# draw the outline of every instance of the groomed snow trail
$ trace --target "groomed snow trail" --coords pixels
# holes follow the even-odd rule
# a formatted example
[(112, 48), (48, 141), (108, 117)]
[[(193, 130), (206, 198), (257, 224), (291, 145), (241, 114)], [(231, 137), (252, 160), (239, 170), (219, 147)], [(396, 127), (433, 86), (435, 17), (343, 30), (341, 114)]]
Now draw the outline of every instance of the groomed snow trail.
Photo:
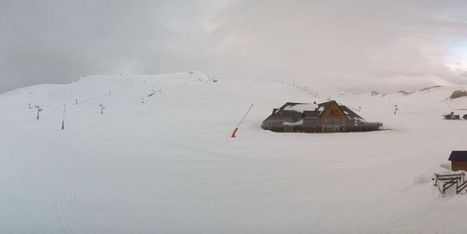
[[(306, 85), (275, 82), (241, 81), (220, 79), (216, 82), (199, 72), (153, 75), (90, 76), (66, 85), (41, 85), (23, 88), (0, 95), (0, 185), (0, 200), (2, 208), (0, 215), (0, 233), (383, 233), (463, 233), (465, 225), (461, 218), (467, 207), (466, 195), (448, 194), (443, 198), (432, 184), (433, 172), (446, 172), (450, 150), (467, 149), (467, 121), (443, 121), (440, 114), (467, 107), (467, 99), (445, 100), (456, 88), (442, 87), (405, 96), (400, 94), (373, 97), (369, 94), (345, 94), (329, 89), (322, 91), (307, 84), (314, 95), (296, 88)], [(277, 107), (288, 101), (303, 102), (324, 101), (329, 97), (354, 109), (361, 107), (361, 115), (371, 121), (382, 121), (389, 130), (375, 132), (320, 134), (280, 134), (261, 130), (261, 122)], [(234, 139), (229, 136), (247, 108), (253, 102), (254, 107)], [(35, 109), (28, 109), (28, 103), (44, 107), (40, 120), (35, 120)], [(63, 107), (67, 103), (65, 131), (60, 130)], [(100, 104), (105, 106), (104, 114), (100, 114)], [(399, 111), (394, 115), (394, 105), (398, 105)]]

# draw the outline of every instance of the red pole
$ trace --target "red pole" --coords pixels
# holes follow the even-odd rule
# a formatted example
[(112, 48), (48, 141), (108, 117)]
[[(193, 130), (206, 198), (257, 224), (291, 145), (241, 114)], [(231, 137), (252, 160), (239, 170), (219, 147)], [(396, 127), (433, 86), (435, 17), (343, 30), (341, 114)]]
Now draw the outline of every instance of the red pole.
[(240, 121), (237, 126), (234, 130), (231, 136), (233, 138), (237, 137), (236, 136), (236, 134), (240, 126), (243, 122), (248, 114), (251, 110), (253, 106), (253, 104), (251, 104), (249, 108)]
[(231, 136), (233, 138), (237, 137), (236, 136), (236, 132), (238, 131), (238, 127), (236, 128), (235, 128)]
[(61, 129), (64, 130), (64, 121), (62, 121), (62, 124)]

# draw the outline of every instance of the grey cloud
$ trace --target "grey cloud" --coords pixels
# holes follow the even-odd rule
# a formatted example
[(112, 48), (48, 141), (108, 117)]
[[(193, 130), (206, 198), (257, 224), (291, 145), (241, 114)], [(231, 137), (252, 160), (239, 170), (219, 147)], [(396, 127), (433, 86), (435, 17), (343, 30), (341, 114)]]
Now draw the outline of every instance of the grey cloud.
[(401, 1), (365, 0), (343, 1), (264, 0), (252, 1), (240, 0), (148, 1), (111, 1), (105, 0), (89, 1), (15, 1), (5, 0), (0, 3), (0, 86), (3, 90), (36, 83), (72, 81), (79, 76), (97, 73), (119, 73), (123, 72), (146, 73), (171, 72), (196, 69), (214, 75), (239, 79), (267, 79), (297, 81), (312, 85), (314, 83), (355, 90), (409, 87), (417, 87), (439, 83), (465, 84), (465, 78), (461, 72), (454, 72), (446, 66), (447, 57), (456, 58), (450, 53), (463, 46), (467, 33), (466, 3), (459, 1), (439, 1), (429, 0)]

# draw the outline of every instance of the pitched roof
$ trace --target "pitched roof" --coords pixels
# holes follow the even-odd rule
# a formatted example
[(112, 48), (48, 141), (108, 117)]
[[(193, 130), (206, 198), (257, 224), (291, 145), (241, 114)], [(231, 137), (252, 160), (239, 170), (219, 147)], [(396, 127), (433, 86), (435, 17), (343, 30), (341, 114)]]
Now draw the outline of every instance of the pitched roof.
[(327, 102), (319, 103), (318, 106), (318, 108), (323, 107), (326, 109), (332, 102), (336, 102), (334, 101), (329, 101)]
[(288, 102), (283, 105), (283, 106), (278, 109), (282, 111), (285, 110), (294, 111), (301, 112), (301, 111), (293, 109), (295, 108), (293, 107), (304, 105), (310, 105), (307, 103), (298, 103), (292, 102)]
[(449, 161), (467, 161), (467, 151), (452, 151), (449, 157)]
[(363, 118), (346, 106), (337, 104), (338, 103), (332, 100), (325, 102), (316, 104), (306, 103), (288, 102), (278, 109), (278, 111), (270, 116), (270, 117), (274, 116), (291, 117), (295, 118), (298, 117), (318, 118), (323, 112), (326, 109), (333, 103), (336, 103), (341, 110), (345, 113), (348, 118), (352, 120), (356, 120), (358, 119), (363, 120)]
[(363, 121), (363, 117), (360, 116), (353, 111), (351, 109), (346, 106), (341, 105), (340, 108), (341, 106), (341, 108), (347, 116), (351, 119), (362, 119)]

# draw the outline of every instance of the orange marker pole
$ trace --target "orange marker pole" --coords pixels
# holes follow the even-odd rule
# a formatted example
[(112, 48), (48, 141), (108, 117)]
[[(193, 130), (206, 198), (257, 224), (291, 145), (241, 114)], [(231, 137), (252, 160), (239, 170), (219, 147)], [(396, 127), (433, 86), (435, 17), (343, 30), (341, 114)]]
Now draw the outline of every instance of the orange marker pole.
[(251, 104), (249, 108), (240, 121), (237, 126), (232, 133), (231, 137), (234, 138), (236, 137), (236, 134), (240, 126), (243, 122), (247, 116), (248, 114), (251, 110), (253, 106), (253, 104)]
[(236, 136), (236, 132), (238, 131), (238, 127), (236, 128), (235, 128), (231, 136), (233, 138), (237, 137)]

